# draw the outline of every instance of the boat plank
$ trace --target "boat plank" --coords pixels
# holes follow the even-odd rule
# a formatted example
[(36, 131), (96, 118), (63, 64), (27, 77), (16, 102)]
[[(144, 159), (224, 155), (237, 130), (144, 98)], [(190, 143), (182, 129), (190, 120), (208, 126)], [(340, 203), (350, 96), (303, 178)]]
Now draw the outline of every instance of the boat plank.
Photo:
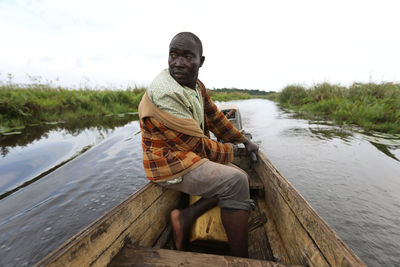
[(156, 243), (151, 247), (156, 248), (162, 248), (166, 246), (171, 236), (172, 232), (172, 228), (171, 224), (168, 224), (166, 228), (164, 230), (160, 236), (157, 240)]
[(177, 206), (179, 201), (179, 197), (174, 197), (174, 195), (180, 194), (176, 191), (172, 190), (167, 190), (164, 194), (160, 196), (159, 200), (149, 207), (147, 211), (144, 213), (127, 229), (129, 233), (130, 242), (138, 246), (144, 246), (149, 247), (156, 243), (162, 232), (161, 230), (165, 228), (168, 223), (169, 225), (170, 212)]
[(257, 174), (252, 170), (250, 170), (249, 172), (248, 170), (249, 180), (249, 188), (252, 190), (261, 190), (265, 187), (264, 186), (262, 182), (259, 178)]
[(293, 265), (285, 265), (275, 262), (251, 259), (217, 255), (199, 253), (178, 251), (161, 249), (139, 248), (129, 246), (125, 246), (121, 251), (112, 261), (109, 266), (115, 267), (126, 266), (164, 266), (192, 266), (203, 267), (216, 266), (220, 267), (229, 266), (266, 267), (274, 267), (295, 266)]
[[(275, 223), (273, 219), (269, 219), (264, 226), (267, 237), (273, 256), (274, 259), (278, 262), (289, 264), (290, 262), (287, 251), (286, 250), (283, 245), (282, 241), (279, 234), (278, 234)], [(269, 210), (266, 206), (265, 200), (260, 196), (258, 196), (257, 199), (257, 203), (258, 207), (262, 212), (266, 214), (267, 218), (272, 218)]]
[(273, 257), (268, 240), (267, 239), (264, 227), (260, 226), (262, 227), (258, 227), (249, 233), (248, 240), (249, 238), (248, 248), (249, 258), (261, 260), (267, 260), (272, 261)]

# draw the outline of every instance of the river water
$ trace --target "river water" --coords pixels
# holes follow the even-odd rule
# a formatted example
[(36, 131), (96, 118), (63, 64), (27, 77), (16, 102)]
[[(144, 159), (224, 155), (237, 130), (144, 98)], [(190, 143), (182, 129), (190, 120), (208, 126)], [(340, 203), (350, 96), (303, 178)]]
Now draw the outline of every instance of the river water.
[[(138, 122), (131, 118), (116, 125), (105, 127), (92, 127), (72, 130), (67, 127), (51, 128), (41, 132), (40, 136), (28, 137), (34, 129), (27, 129), (23, 136), (1, 137), (2, 156), (0, 160), (0, 266), (28, 266), (33, 264), (144, 185), (146, 180), (141, 162), (141, 140)], [(261, 149), (287, 178), (368, 266), (400, 266), (400, 136), (375, 133), (365, 133), (356, 128), (340, 128), (326, 121), (316, 121), (299, 118), (294, 114), (281, 109), (273, 102), (266, 100), (232, 101), (240, 108), (245, 129), (253, 134), (253, 140), (259, 144)]]

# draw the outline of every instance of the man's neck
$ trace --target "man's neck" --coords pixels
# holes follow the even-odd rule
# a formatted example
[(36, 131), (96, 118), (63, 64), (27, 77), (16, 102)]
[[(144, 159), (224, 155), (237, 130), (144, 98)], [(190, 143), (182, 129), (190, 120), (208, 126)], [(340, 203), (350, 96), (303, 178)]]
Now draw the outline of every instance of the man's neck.
[(180, 84), (181, 86), (190, 88), (191, 89), (196, 90), (197, 78), (196, 81), (194, 83), (183, 85), (185, 84)]
[(196, 90), (197, 78), (196, 76), (196, 78), (193, 82), (192, 84), (188, 85), (188, 87), (194, 90)]

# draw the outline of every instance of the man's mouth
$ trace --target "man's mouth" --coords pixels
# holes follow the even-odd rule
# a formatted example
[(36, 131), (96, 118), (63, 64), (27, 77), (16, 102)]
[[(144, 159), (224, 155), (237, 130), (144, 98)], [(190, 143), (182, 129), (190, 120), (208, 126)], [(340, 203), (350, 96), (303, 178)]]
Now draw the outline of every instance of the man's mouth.
[(173, 72), (174, 76), (178, 78), (181, 78), (186, 76), (186, 74), (182, 72)]

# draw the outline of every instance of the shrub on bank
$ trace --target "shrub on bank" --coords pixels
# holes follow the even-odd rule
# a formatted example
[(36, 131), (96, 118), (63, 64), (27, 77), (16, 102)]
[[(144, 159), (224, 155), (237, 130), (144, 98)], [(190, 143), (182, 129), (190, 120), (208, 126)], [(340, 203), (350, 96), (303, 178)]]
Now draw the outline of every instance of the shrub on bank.
[(293, 85), (285, 87), (276, 99), (283, 106), (310, 113), (324, 116), (340, 123), (345, 123), (356, 124), (368, 130), (376, 130), (385, 132), (400, 133), (400, 84), (390, 83), (383, 83), (379, 84), (371, 83), (355, 83), (348, 88), (338, 85), (334, 85), (327, 83), (322, 83), (307, 89), (301, 86), (295, 86)]
[(280, 94), (279, 98), (279, 102), (286, 104), (293, 105), (299, 105), (303, 103), (305, 98), (308, 96), (304, 87), (299, 85), (290, 85), (286, 87), (285, 87)]

